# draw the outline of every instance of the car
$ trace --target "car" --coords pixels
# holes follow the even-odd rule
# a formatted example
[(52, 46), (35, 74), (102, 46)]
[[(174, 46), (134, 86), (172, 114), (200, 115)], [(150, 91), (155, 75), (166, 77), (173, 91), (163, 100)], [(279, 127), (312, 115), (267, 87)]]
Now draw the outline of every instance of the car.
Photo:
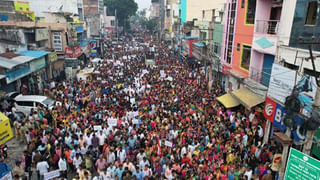
[(30, 113), (32, 109), (36, 110), (37, 106), (44, 107), (48, 108), (50, 110), (52, 109), (54, 105), (59, 105), (63, 104), (60, 102), (56, 102), (50, 98), (46, 97), (47, 96), (35, 95), (19, 95), (14, 98), (15, 102), (15, 107), (16, 105), (17, 112), (21, 112), (26, 116), (28, 116)]

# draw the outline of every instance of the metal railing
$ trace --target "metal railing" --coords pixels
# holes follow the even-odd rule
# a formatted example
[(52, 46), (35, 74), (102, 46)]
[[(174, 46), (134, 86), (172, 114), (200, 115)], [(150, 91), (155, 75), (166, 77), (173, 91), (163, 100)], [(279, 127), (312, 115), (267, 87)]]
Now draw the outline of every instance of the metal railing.
[(267, 34), (276, 35), (278, 33), (279, 21), (280, 20), (256, 20), (255, 27), (255, 32)]
[(270, 73), (265, 72), (265, 69), (260, 70), (252, 67), (250, 67), (250, 79), (251, 79), (267, 87), (269, 86), (269, 83), (271, 75)]

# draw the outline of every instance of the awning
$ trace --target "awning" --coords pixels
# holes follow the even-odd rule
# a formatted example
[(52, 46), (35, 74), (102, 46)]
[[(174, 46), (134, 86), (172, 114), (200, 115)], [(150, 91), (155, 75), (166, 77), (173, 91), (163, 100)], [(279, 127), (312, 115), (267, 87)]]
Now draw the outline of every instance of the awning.
[(227, 108), (232, 108), (237, 106), (240, 105), (240, 102), (230, 94), (229, 93), (224, 95), (223, 95), (217, 98), (217, 100)]
[(36, 51), (31, 50), (27, 51), (19, 52), (18, 54), (25, 56), (27, 56), (35, 58), (39, 58), (49, 54), (50, 53), (52, 52), (44, 51)]
[(22, 64), (22, 63), (15, 61), (13, 61), (9, 59), (2, 57), (0, 57), (0, 67), (6, 68), (7, 69), (11, 69), (16, 66), (20, 64)]
[(248, 109), (252, 109), (251, 108), (264, 102), (265, 100), (261, 97), (258, 95), (257, 95), (248, 89), (246, 88), (240, 88), (240, 89), (233, 91), (232, 90), (232, 95), (236, 98), (237, 98), (240, 103)]

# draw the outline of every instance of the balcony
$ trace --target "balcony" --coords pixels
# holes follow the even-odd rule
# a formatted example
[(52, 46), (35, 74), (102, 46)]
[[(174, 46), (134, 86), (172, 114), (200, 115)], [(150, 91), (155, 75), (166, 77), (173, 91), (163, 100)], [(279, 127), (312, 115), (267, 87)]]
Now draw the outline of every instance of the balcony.
[(256, 20), (255, 28), (255, 32), (257, 33), (273, 35), (277, 35), (278, 33), (279, 24), (279, 20)]

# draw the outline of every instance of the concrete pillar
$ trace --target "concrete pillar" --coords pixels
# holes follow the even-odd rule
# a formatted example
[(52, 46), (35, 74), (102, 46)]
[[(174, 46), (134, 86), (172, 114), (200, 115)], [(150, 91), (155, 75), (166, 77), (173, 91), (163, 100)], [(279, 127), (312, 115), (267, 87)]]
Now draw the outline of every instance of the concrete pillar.
[(264, 134), (263, 143), (266, 144), (268, 143), (271, 129), (271, 125), (272, 125), (270, 121), (268, 120), (267, 120), (265, 129), (264, 130)]
[(281, 167), (279, 173), (279, 179), (283, 179), (284, 177), (286, 167), (287, 159), (289, 152), (289, 144), (282, 144), (283, 148), (282, 155), (281, 163)]

